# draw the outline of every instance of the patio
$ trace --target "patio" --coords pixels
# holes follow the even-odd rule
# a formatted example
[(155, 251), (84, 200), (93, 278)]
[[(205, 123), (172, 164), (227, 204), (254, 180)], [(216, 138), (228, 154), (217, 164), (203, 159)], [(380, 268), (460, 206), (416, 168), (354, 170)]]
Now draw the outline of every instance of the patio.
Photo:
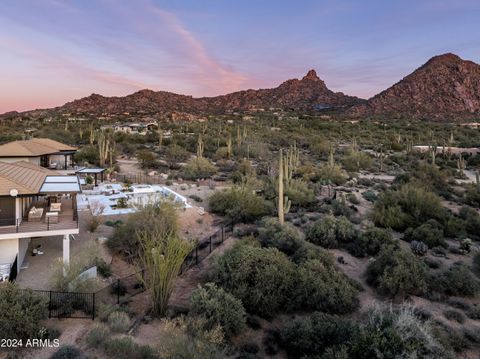
[[(62, 196), (59, 200), (60, 205), (52, 208), (52, 204), (47, 197), (40, 197), (31, 205), (29, 210), (34, 207), (37, 209), (37, 216), (29, 216), (29, 211), (26, 211), (23, 219), (16, 224), (11, 226), (4, 226), (0, 227), (0, 234), (23, 233), (74, 229), (78, 228), (78, 218), (73, 197)], [(54, 215), (51, 213), (57, 213)]]

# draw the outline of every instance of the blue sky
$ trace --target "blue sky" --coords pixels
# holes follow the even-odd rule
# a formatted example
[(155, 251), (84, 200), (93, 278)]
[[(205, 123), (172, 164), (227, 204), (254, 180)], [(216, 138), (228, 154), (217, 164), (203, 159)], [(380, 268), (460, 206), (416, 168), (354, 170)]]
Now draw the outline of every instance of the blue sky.
[(332, 90), (367, 98), (390, 86), (438, 53), (453, 52), (465, 59), (480, 62), (480, 2), (467, 0), (338, 1), (202, 0), (163, 1), (157, 0), (71, 0), (4, 0), (0, 5), (0, 112), (55, 106), (94, 93), (106, 95), (124, 95), (146, 88), (169, 91), (196, 96), (212, 96), (242, 89), (273, 87), (290, 78), (300, 78), (312, 67)]

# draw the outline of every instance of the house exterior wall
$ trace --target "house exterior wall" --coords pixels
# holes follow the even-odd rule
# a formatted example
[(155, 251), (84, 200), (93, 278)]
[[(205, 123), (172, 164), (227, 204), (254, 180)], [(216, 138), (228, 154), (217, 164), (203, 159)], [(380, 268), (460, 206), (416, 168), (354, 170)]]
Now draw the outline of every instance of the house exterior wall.
[(12, 264), (14, 261), (16, 256), (17, 256), (19, 248), (19, 240), (16, 238), (9, 238), (11, 239), (6, 239), (0, 240), (0, 263), (3, 264), (8, 264), (6, 263)]
[(18, 254), (17, 269), (17, 273), (19, 273), (21, 269), (24, 260), (28, 249), (29, 244), (31, 239), (29, 238), (22, 238), (18, 240)]

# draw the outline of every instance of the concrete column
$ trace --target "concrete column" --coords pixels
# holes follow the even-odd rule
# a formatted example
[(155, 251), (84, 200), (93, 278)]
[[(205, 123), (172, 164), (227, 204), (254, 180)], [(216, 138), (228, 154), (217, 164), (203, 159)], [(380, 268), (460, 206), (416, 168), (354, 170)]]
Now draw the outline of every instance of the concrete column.
[(63, 257), (64, 271), (64, 275), (66, 275), (65, 270), (68, 266), (70, 262), (70, 238), (68, 234), (67, 234), (63, 236)]

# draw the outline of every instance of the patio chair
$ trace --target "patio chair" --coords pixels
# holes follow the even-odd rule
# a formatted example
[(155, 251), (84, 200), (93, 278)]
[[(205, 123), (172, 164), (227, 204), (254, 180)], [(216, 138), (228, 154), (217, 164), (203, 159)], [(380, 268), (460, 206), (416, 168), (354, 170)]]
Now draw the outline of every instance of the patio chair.
[(51, 203), (49, 212), (60, 212), (61, 210), (61, 205), (63, 204), (59, 203)]
[(29, 222), (40, 221), (43, 215), (43, 208), (37, 208), (34, 206), (33, 206), (28, 213), (28, 220)]
[(59, 218), (58, 213), (59, 212), (47, 212), (45, 216), (45, 223), (50, 223), (50, 224), (54, 223), (58, 223)]

